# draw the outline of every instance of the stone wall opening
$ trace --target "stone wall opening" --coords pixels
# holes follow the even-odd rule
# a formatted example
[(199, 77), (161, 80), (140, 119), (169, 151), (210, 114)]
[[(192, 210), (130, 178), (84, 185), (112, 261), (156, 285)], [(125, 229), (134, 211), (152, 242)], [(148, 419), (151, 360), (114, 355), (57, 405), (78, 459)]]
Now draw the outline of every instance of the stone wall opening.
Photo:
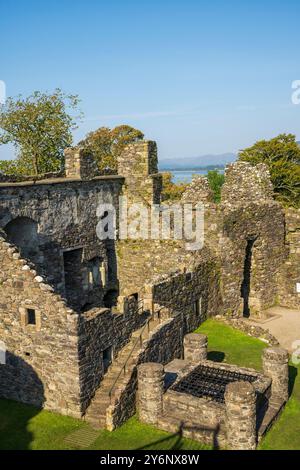
[(243, 272), (243, 280), (241, 286), (241, 296), (243, 299), (243, 316), (248, 319), (250, 315), (250, 309), (249, 300), (251, 288), (251, 271), (252, 267), (253, 247), (257, 237), (252, 237), (247, 239), (247, 243), (245, 251), (244, 267)]
[(70, 302), (76, 304), (78, 300), (78, 296), (80, 296), (82, 291), (82, 286), (83, 282), (82, 275), (82, 257), (83, 251), (82, 247), (77, 249), (69, 250), (63, 252), (65, 283), (66, 296)]
[(103, 285), (103, 280), (101, 274), (101, 269), (103, 261), (100, 257), (95, 257), (89, 261), (88, 264), (88, 280), (89, 286), (90, 288), (99, 287)]
[(109, 367), (112, 362), (113, 354), (113, 349), (111, 345), (110, 347), (106, 348), (103, 352), (103, 365), (104, 373), (106, 373)]
[(117, 305), (118, 295), (118, 291), (114, 289), (110, 289), (112, 290), (108, 290), (106, 294), (104, 295), (103, 300), (104, 306), (107, 308), (112, 308), (112, 307)]
[(30, 218), (26, 217), (17, 217), (7, 224), (4, 228), (5, 232), (6, 232), (8, 241), (18, 247), (23, 257), (35, 260), (36, 257), (39, 253), (39, 247), (37, 227), (37, 223)]

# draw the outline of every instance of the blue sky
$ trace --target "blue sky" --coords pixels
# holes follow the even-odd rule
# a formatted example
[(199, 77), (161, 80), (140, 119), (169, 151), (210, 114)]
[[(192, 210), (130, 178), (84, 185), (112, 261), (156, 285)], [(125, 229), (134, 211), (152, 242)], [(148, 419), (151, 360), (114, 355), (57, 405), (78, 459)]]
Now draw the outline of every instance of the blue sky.
[[(300, 11), (300, 0), (275, 1), (159, 0), (114, 0), (106, 1), (98, 0), (24, 1), (2, 2), (0, 6), (0, 80), (6, 81), (7, 95), (28, 94), (37, 89), (51, 91), (57, 87), (80, 96), (85, 117), (74, 137), (76, 142), (89, 131), (101, 126), (114, 126), (125, 122), (143, 130), (147, 138), (156, 140), (159, 146), (160, 158), (189, 157), (203, 154), (236, 151), (262, 138), (269, 138), (282, 132), (293, 132), (300, 138), (300, 107), (291, 103), (291, 82), (300, 78), (300, 59), (299, 55), (300, 33), (299, 23)], [(11, 155), (8, 149), (0, 146), (0, 159)]]

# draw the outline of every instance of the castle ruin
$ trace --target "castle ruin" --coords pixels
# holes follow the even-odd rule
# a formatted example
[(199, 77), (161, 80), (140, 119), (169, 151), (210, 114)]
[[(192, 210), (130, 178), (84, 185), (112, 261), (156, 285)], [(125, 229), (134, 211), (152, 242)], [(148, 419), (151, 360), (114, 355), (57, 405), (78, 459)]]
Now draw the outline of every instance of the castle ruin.
[(157, 169), (157, 151), (155, 142), (141, 141), (126, 146), (118, 162), (118, 175), (99, 175), (92, 157), (79, 148), (67, 149), (65, 153), (65, 174), (19, 179), (0, 175), (0, 338), (7, 345), (6, 365), (0, 365), (0, 396), (79, 418), (83, 417), (96, 426), (114, 429), (135, 412), (138, 364), (149, 362), (165, 364), (182, 356), (184, 337), (209, 317), (219, 315), (238, 317), (261, 316), (264, 310), (275, 304), (300, 308), (300, 294), (296, 286), (300, 281), (300, 211), (293, 209), (285, 210), (274, 198), (268, 170), (264, 165), (253, 166), (242, 161), (227, 166), (221, 204), (214, 203), (205, 179), (196, 178), (183, 195), (181, 203), (203, 203), (205, 211), (204, 228), (204, 246), (196, 251), (186, 251), (185, 240), (142, 240), (120, 239), (117, 225), (115, 239), (99, 240), (95, 227), (104, 215), (97, 212), (100, 204), (111, 204), (119, 211), (119, 197), (125, 195), (130, 203), (143, 203), (149, 210), (161, 200), (162, 179)]

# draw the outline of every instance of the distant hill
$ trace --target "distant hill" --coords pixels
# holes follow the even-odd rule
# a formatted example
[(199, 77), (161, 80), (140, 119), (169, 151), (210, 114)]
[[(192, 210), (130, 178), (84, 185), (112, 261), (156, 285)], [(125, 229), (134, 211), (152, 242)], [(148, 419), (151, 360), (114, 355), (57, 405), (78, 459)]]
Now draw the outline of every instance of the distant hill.
[(200, 169), (208, 167), (214, 167), (223, 166), (236, 160), (236, 154), (232, 153), (223, 153), (225, 154), (213, 155), (205, 155), (196, 157), (182, 158), (172, 158), (164, 159), (159, 161), (159, 170), (193, 170)]

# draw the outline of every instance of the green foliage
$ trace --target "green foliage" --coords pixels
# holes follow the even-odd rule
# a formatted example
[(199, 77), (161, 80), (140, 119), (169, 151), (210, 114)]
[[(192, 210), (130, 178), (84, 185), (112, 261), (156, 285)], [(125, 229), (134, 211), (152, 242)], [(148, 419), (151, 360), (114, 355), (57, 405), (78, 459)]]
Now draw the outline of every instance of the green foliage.
[(180, 200), (184, 191), (185, 191), (188, 185), (188, 183), (184, 182), (174, 183), (172, 180), (173, 176), (171, 172), (163, 172), (162, 175), (163, 182), (162, 193), (162, 200), (165, 201), (173, 201)]
[(0, 161), (0, 170), (7, 174), (34, 175), (58, 171), (62, 168), (64, 161), (63, 150), (72, 144), (72, 137), (71, 130), (76, 128), (75, 120), (82, 114), (75, 116), (70, 115), (69, 110), (77, 110), (79, 101), (77, 96), (64, 94), (61, 90), (57, 89), (51, 94), (36, 91), (26, 99), (20, 96), (16, 99), (10, 98), (0, 108), (0, 145), (11, 143), (15, 148), (17, 155), (16, 161)]
[(296, 141), (296, 137), (291, 134), (282, 134), (268, 141), (264, 140), (256, 142), (252, 147), (242, 150), (239, 154), (239, 160), (246, 161), (254, 165), (261, 163), (267, 164), (270, 172), (276, 198), (283, 204), (287, 206), (300, 207), (300, 148)]
[(143, 139), (144, 135), (141, 131), (127, 125), (121, 125), (111, 129), (107, 127), (102, 127), (88, 134), (85, 139), (78, 143), (87, 150), (92, 153), (98, 165), (100, 172), (107, 168), (117, 171), (117, 159), (126, 145)]
[(223, 173), (217, 170), (209, 170), (207, 174), (207, 177), (209, 185), (214, 194), (214, 201), (218, 204), (221, 200), (221, 189), (224, 183), (225, 178)]

